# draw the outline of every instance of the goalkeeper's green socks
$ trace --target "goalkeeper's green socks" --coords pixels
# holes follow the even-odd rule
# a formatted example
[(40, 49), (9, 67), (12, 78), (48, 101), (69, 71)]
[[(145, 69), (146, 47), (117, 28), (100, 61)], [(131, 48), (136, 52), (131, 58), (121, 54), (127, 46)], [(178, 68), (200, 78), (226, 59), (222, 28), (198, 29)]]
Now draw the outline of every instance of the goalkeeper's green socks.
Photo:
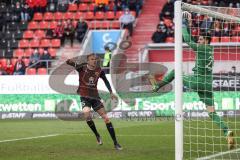
[(210, 111), (209, 116), (212, 120), (212, 121), (218, 125), (223, 131), (225, 136), (227, 136), (228, 132), (228, 128), (226, 124), (224, 122), (219, 116), (219, 114), (218, 116), (216, 112), (211, 112)]

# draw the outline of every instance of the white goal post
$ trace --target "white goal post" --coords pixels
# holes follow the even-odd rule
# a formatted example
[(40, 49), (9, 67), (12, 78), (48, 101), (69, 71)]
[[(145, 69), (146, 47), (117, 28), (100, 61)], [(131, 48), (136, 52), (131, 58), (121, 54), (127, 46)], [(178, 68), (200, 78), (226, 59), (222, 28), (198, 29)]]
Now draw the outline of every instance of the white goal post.
[[(212, 10), (206, 6), (200, 6), (188, 4), (182, 2), (177, 0), (174, 5), (174, 9), (175, 37), (175, 45), (174, 43), (175, 51), (175, 59), (174, 63), (175, 75), (175, 86), (174, 90), (175, 94), (175, 160), (180, 160), (184, 159), (185, 150), (184, 149), (185, 144), (184, 137), (184, 127), (183, 122), (184, 118), (183, 107), (183, 49), (183, 33), (182, 24), (183, 20), (182, 13), (183, 11), (187, 11), (191, 13), (196, 13), (201, 15), (205, 15), (221, 21), (223, 27), (226, 22), (235, 23), (240, 23), (240, 9), (238, 9), (238, 16), (234, 16), (227, 13), (224, 13), (217, 10)], [(214, 145), (219, 145), (219, 152), (225, 153), (224, 150), (224, 145), (221, 140), (223, 134), (219, 130), (221, 129), (212, 129), (207, 128), (212, 135), (208, 136), (200, 136), (199, 137), (203, 138), (203, 143), (200, 139), (194, 142), (193, 146), (195, 145), (199, 146), (195, 143), (201, 143), (200, 145), (204, 145), (205, 149), (204, 151), (207, 156), (211, 152), (216, 155), (217, 150), (214, 149)], [(213, 145), (213, 150), (208, 152), (206, 148), (211, 145), (211, 142), (203, 144), (207, 142), (207, 138), (215, 136), (213, 132), (219, 133), (219, 144), (214, 144)], [(226, 122), (230, 125), (235, 123), (234, 130), (239, 132), (239, 128), (238, 126), (240, 123), (237, 123), (237, 118), (240, 118), (235, 116), (233, 120), (234, 122)], [(236, 52), (232, 54), (237, 54), (238, 46), (240, 42), (239, 40), (238, 45), (232, 45), (236, 48)], [(207, 124), (204, 122), (205, 128), (201, 128), (196, 132), (206, 129)], [(198, 137), (198, 135), (193, 135), (193, 138)], [(238, 152), (240, 157), (239, 149), (235, 150), (235, 152), (239, 151)], [(224, 159), (223, 154), (221, 154), (221, 159)], [(239, 60), (236, 55), (236, 62)], [(195, 122), (198, 124), (196, 121), (200, 120), (196, 118)], [(226, 152), (226, 154), (233, 153), (231, 152)], [(192, 141), (187, 145), (191, 145)], [(214, 143), (214, 139), (212, 137), (213, 143)], [(240, 37), (240, 31), (238, 35)], [(207, 88), (206, 91), (210, 91)], [(207, 131), (204, 131), (205, 135)], [(235, 91), (234, 95), (237, 92)], [(210, 155), (207, 159), (209, 159)]]

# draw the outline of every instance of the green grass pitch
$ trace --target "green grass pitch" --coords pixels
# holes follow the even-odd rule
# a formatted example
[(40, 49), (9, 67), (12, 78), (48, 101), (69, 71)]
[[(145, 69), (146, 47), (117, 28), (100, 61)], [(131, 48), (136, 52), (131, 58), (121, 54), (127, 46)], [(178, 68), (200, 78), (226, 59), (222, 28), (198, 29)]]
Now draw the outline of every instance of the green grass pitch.
[[(116, 151), (113, 147), (112, 141), (102, 120), (94, 120), (103, 140), (103, 145), (99, 147), (96, 143), (96, 140), (92, 133), (84, 121), (72, 121), (50, 120), (0, 120), (0, 160), (61, 160), (133, 160), (173, 160), (175, 156), (175, 151), (174, 120), (161, 120), (157, 119), (156, 121), (138, 121), (112, 120), (118, 139), (123, 148), (123, 151)], [(226, 141), (217, 127), (206, 121), (196, 121), (193, 120), (184, 122), (184, 144), (184, 159), (192, 159), (222, 152), (227, 151)], [(31, 137), (43, 136), (57, 134), (59, 135), (56, 136), (32, 139)], [(232, 128), (236, 126), (239, 130), (240, 127), (233, 123), (235, 120), (228, 120)], [(30, 139), (1, 142), (7, 140), (26, 138), (30, 138)], [(226, 155), (221, 157), (229, 158), (229, 155)], [(202, 128), (207, 127), (210, 131), (203, 129)]]

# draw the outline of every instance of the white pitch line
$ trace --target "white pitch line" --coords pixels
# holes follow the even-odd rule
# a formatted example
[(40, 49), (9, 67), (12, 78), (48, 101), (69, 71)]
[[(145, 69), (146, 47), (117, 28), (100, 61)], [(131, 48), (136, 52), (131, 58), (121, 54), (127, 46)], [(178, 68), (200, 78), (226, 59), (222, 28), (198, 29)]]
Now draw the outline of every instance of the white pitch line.
[(208, 156), (199, 158), (196, 159), (198, 160), (208, 160), (219, 156), (223, 156), (223, 155), (231, 153), (240, 151), (240, 148), (237, 149), (224, 152), (222, 152)]
[[(125, 135), (121, 134), (117, 134), (117, 136), (124, 136), (129, 137), (127, 136), (132, 137), (171, 137), (176, 135), (159, 135), (155, 134), (151, 135), (152, 134), (146, 135), (137, 135), (129, 134), (131, 135), (123, 134)], [(70, 135), (85, 136), (92, 136), (92, 134), (84, 134), (78, 133), (80, 134), (76, 133), (70, 133), (68, 134), (62, 134), (65, 135)]]
[(53, 137), (61, 135), (62, 134), (53, 134), (49, 135), (39, 136), (34, 137), (30, 137), (22, 138), (14, 139), (4, 140), (0, 141), (0, 143), (11, 142), (24, 140), (28, 140), (42, 138)]

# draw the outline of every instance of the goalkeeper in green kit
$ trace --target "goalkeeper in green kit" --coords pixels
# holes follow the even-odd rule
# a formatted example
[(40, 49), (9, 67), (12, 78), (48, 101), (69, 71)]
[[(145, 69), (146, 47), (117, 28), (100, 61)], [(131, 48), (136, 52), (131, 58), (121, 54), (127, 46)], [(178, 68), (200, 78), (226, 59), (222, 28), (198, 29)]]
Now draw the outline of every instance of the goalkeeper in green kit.
[[(199, 36), (197, 43), (191, 40), (187, 26), (187, 19), (189, 24), (193, 23), (192, 22), (191, 14), (188, 12), (183, 12), (183, 36), (185, 42), (194, 50), (195, 56), (195, 67), (192, 69), (194, 73), (193, 75), (183, 75), (183, 84), (188, 88), (198, 93), (200, 100), (205, 104), (210, 117), (214, 123), (218, 125), (223, 131), (228, 143), (228, 148), (231, 149), (235, 148), (235, 142), (233, 132), (229, 130), (228, 126), (224, 122), (217, 114), (215, 111), (214, 106), (213, 88), (212, 87), (213, 76), (212, 72), (214, 60), (213, 53), (213, 48), (214, 47), (210, 46), (211, 37), (209, 33), (205, 33)], [(158, 82), (154, 81), (152, 75), (149, 79), (153, 86), (153, 91), (157, 92), (161, 88), (172, 81), (174, 78), (174, 69), (169, 74), (164, 77), (162, 81)]]

